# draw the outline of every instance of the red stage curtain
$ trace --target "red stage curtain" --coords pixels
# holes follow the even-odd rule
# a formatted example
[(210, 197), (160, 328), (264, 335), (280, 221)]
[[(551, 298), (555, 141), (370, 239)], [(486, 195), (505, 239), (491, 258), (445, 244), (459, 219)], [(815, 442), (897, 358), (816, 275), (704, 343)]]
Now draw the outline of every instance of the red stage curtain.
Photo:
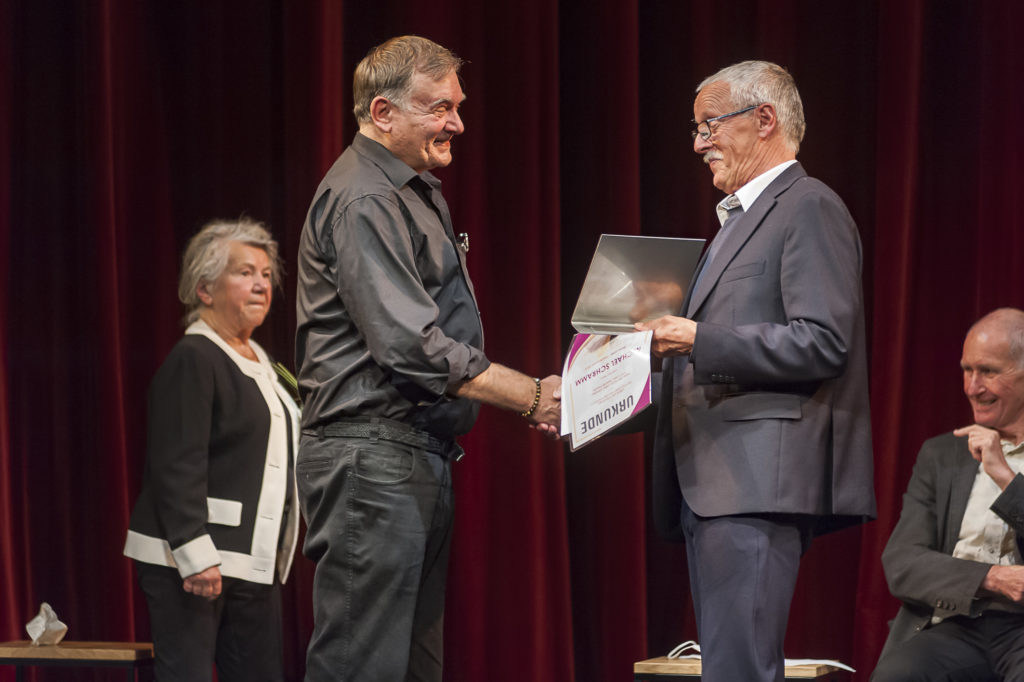
[[(571, 333), (567, 322), (596, 239), (604, 232), (709, 238), (718, 194), (690, 144), (693, 87), (722, 65), (749, 58), (771, 59), (791, 68), (801, 88), (809, 126), (800, 161), (846, 200), (864, 239), (879, 520), (820, 539), (805, 558), (790, 621), (787, 655), (841, 657), (868, 676), (898, 604), (887, 592), (879, 561), (921, 441), (970, 420), (957, 375), (960, 343), (970, 322), (998, 305), (1024, 306), (1024, 258), (1019, 231), (1024, 134), (1014, 124), (1024, 96), (1015, 83), (1024, 50), (1014, 32), (1024, 18), (1018, 3), (908, 0), (855, 3), (749, 0), (721, 5), (690, 1), (588, 0), (434, 3), (259, 0), (247, 3), (0, 0), (0, 251), (5, 278), (0, 307), (0, 640), (24, 637), (23, 625), (46, 599), (58, 610), (76, 639), (147, 639), (148, 614), (120, 545), (142, 472), (146, 386), (180, 331), (175, 285), (181, 248), (204, 220), (243, 214), (267, 221), (280, 242), (289, 275), (258, 338), (277, 358), (291, 362), (294, 340), (294, 250), (315, 184), (356, 131), (350, 108), (352, 69), (370, 46), (410, 31), (431, 37), (466, 58), (466, 133), (455, 141), (453, 166), (440, 172), (458, 231), (471, 234), (470, 265), (493, 359), (538, 375), (557, 372)], [(457, 518), (449, 594), (446, 677), (454, 682), (544, 680), (612, 681), (628, 679), (632, 663), (694, 636), (683, 549), (652, 536), (648, 520), (649, 450), (641, 435), (610, 437), (574, 454), (543, 440), (513, 415), (485, 409), (457, 469)], [(300, 680), (310, 624), (311, 565), (300, 557), (285, 592), (288, 679)], [(60, 679), (112, 679), (108, 672), (61, 673)]]
[[(8, 270), (4, 267), (2, 292), (0, 296), (0, 606), (0, 633), (14, 632), (18, 629), (17, 594), (26, 589), (24, 573), (16, 568), (20, 566), (11, 559), (20, 548), (18, 540), (19, 528), (13, 517), (13, 463), (10, 438), (8, 384), (8, 296), (12, 283)], [(5, 115), (0, 122), (0, 254), (8, 254), (11, 212), (11, 138), (12, 128), (10, 116)], [(10, 102), (13, 71), (13, 34), (11, 30), (12, 9), (5, 3), (0, 3), (0, 102)]]

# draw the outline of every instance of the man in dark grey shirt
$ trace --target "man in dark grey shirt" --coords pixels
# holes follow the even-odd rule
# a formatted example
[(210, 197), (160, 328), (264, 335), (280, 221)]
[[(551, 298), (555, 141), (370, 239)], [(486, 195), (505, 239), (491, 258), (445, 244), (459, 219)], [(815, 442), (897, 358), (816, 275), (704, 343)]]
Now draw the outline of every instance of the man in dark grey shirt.
[(308, 650), (306, 680), (441, 680), (444, 595), (452, 521), (451, 462), (462, 454), (454, 439), (471, 429), (481, 402), (518, 412), (544, 433), (555, 434), (560, 420), (559, 377), (538, 380), (488, 360), (482, 351), (483, 333), (466, 263), (437, 180), (428, 170), (451, 163), (451, 139), (464, 130), (458, 111), (464, 97), (458, 75), (462, 62), (452, 52), (423, 38), (405, 35), (375, 47), (357, 67), (354, 80), (354, 111), (361, 130), (318, 187), (302, 233), (299, 251), (297, 361), (303, 408), (303, 432), (296, 470), (307, 531), (304, 553), (317, 564), (314, 586), (314, 631)]

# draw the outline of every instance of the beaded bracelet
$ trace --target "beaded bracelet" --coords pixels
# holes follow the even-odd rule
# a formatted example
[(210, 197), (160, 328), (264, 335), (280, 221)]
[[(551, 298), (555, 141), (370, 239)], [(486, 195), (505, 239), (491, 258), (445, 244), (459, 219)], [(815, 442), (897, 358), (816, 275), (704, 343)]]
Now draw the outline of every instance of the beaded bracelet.
[(541, 398), (541, 383), (539, 378), (533, 378), (536, 385), (536, 390), (533, 402), (529, 409), (520, 413), (520, 416), (528, 418), (532, 415), (538, 406)]

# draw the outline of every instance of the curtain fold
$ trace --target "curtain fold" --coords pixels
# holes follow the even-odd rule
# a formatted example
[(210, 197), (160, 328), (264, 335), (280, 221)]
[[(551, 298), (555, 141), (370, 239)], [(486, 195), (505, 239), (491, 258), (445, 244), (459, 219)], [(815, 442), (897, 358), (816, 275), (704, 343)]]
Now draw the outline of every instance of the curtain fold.
[(912, 407), (905, 400), (910, 375), (904, 355), (883, 350), (909, 347), (912, 342), (916, 238), (915, 207), (919, 191), (920, 137), (913, 128), (896, 131), (892, 125), (898, 120), (916, 120), (920, 115), (922, 93), (918, 86), (921, 67), (925, 9), (922, 2), (901, 2), (879, 17), (879, 63), (885, 65), (878, 73), (877, 130), (876, 146), (885, 150), (885, 163), (876, 168), (876, 224), (881, 228), (874, 233), (874, 269), (871, 276), (874, 291), (871, 347), (872, 407), (876, 491), (879, 519), (865, 531), (864, 551), (861, 556), (858, 591), (866, 597), (859, 602), (858, 619), (864, 625), (856, 631), (858, 657), (854, 665), (861, 669), (872, 668), (887, 634), (885, 623), (894, 616), (899, 605), (889, 594), (880, 570), (880, 555), (900, 512), (902, 493), (916, 452), (901, 428)]
[[(15, 517), (16, 504), (12, 444), (10, 439), (8, 357), (9, 334), (8, 295), (0, 292), (0, 604), (9, 605), (0, 610), (0, 632), (14, 632), (18, 626), (18, 611), (23, 603), (18, 595), (29, 587), (23, 577), (26, 572), (19, 558), (24, 556), (19, 525)], [(6, 114), (0, 122), (0, 254), (8, 254), (10, 247), (12, 176), (12, 118)], [(12, 37), (13, 11), (7, 3), (0, 3), (0, 102), (11, 102), (14, 54)], [(10, 291), (13, 283), (9, 270), (5, 268), (2, 274), (3, 281), (2, 292)]]
[[(601, 233), (641, 234), (640, 155), (641, 109), (633, 105), (641, 99), (639, 2), (629, 2), (563, 3), (560, 10), (562, 63), (561, 70), (562, 229), (565, 247), (561, 255), (564, 278), (562, 289), (565, 318), (571, 315), (595, 246)], [(647, 656), (646, 584), (646, 503), (643, 440), (641, 436), (610, 436), (566, 456), (568, 518), (573, 581), (571, 587), (577, 680), (610, 681), (630, 678), (633, 662)], [(563, 341), (563, 350), (572, 336), (569, 328)]]

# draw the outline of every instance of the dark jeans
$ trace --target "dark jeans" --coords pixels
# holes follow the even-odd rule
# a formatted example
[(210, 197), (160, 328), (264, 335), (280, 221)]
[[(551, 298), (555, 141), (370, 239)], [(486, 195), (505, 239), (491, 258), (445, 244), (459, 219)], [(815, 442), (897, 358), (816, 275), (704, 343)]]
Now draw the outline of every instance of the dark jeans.
[(157, 682), (209, 682), (212, 678), (212, 666), (216, 664), (218, 681), (223, 682), (281, 682), (283, 678), (280, 584), (266, 585), (228, 577), (222, 578), (222, 594), (214, 601), (183, 591), (183, 580), (175, 568), (135, 562), (140, 585), (147, 599), (155, 654), (155, 675)]
[(870, 680), (876, 682), (1024, 682), (1024, 615), (996, 612), (987, 612), (978, 618), (953, 617), (925, 629), (903, 642), (893, 646), (879, 662)]
[(307, 527), (304, 554), (316, 563), (313, 588), (314, 628), (307, 654), (306, 682), (401, 682), (405, 680), (441, 682), (445, 588), (453, 519), (450, 453), (434, 453), (392, 441), (302, 434), (296, 468), (299, 492)]
[(796, 515), (745, 515), (699, 518), (684, 502), (682, 517), (691, 587), (702, 657), (702, 679), (707, 682), (781, 682), (784, 678), (783, 644), (791, 601), (798, 573), (800, 558), (811, 542), (812, 517)]

